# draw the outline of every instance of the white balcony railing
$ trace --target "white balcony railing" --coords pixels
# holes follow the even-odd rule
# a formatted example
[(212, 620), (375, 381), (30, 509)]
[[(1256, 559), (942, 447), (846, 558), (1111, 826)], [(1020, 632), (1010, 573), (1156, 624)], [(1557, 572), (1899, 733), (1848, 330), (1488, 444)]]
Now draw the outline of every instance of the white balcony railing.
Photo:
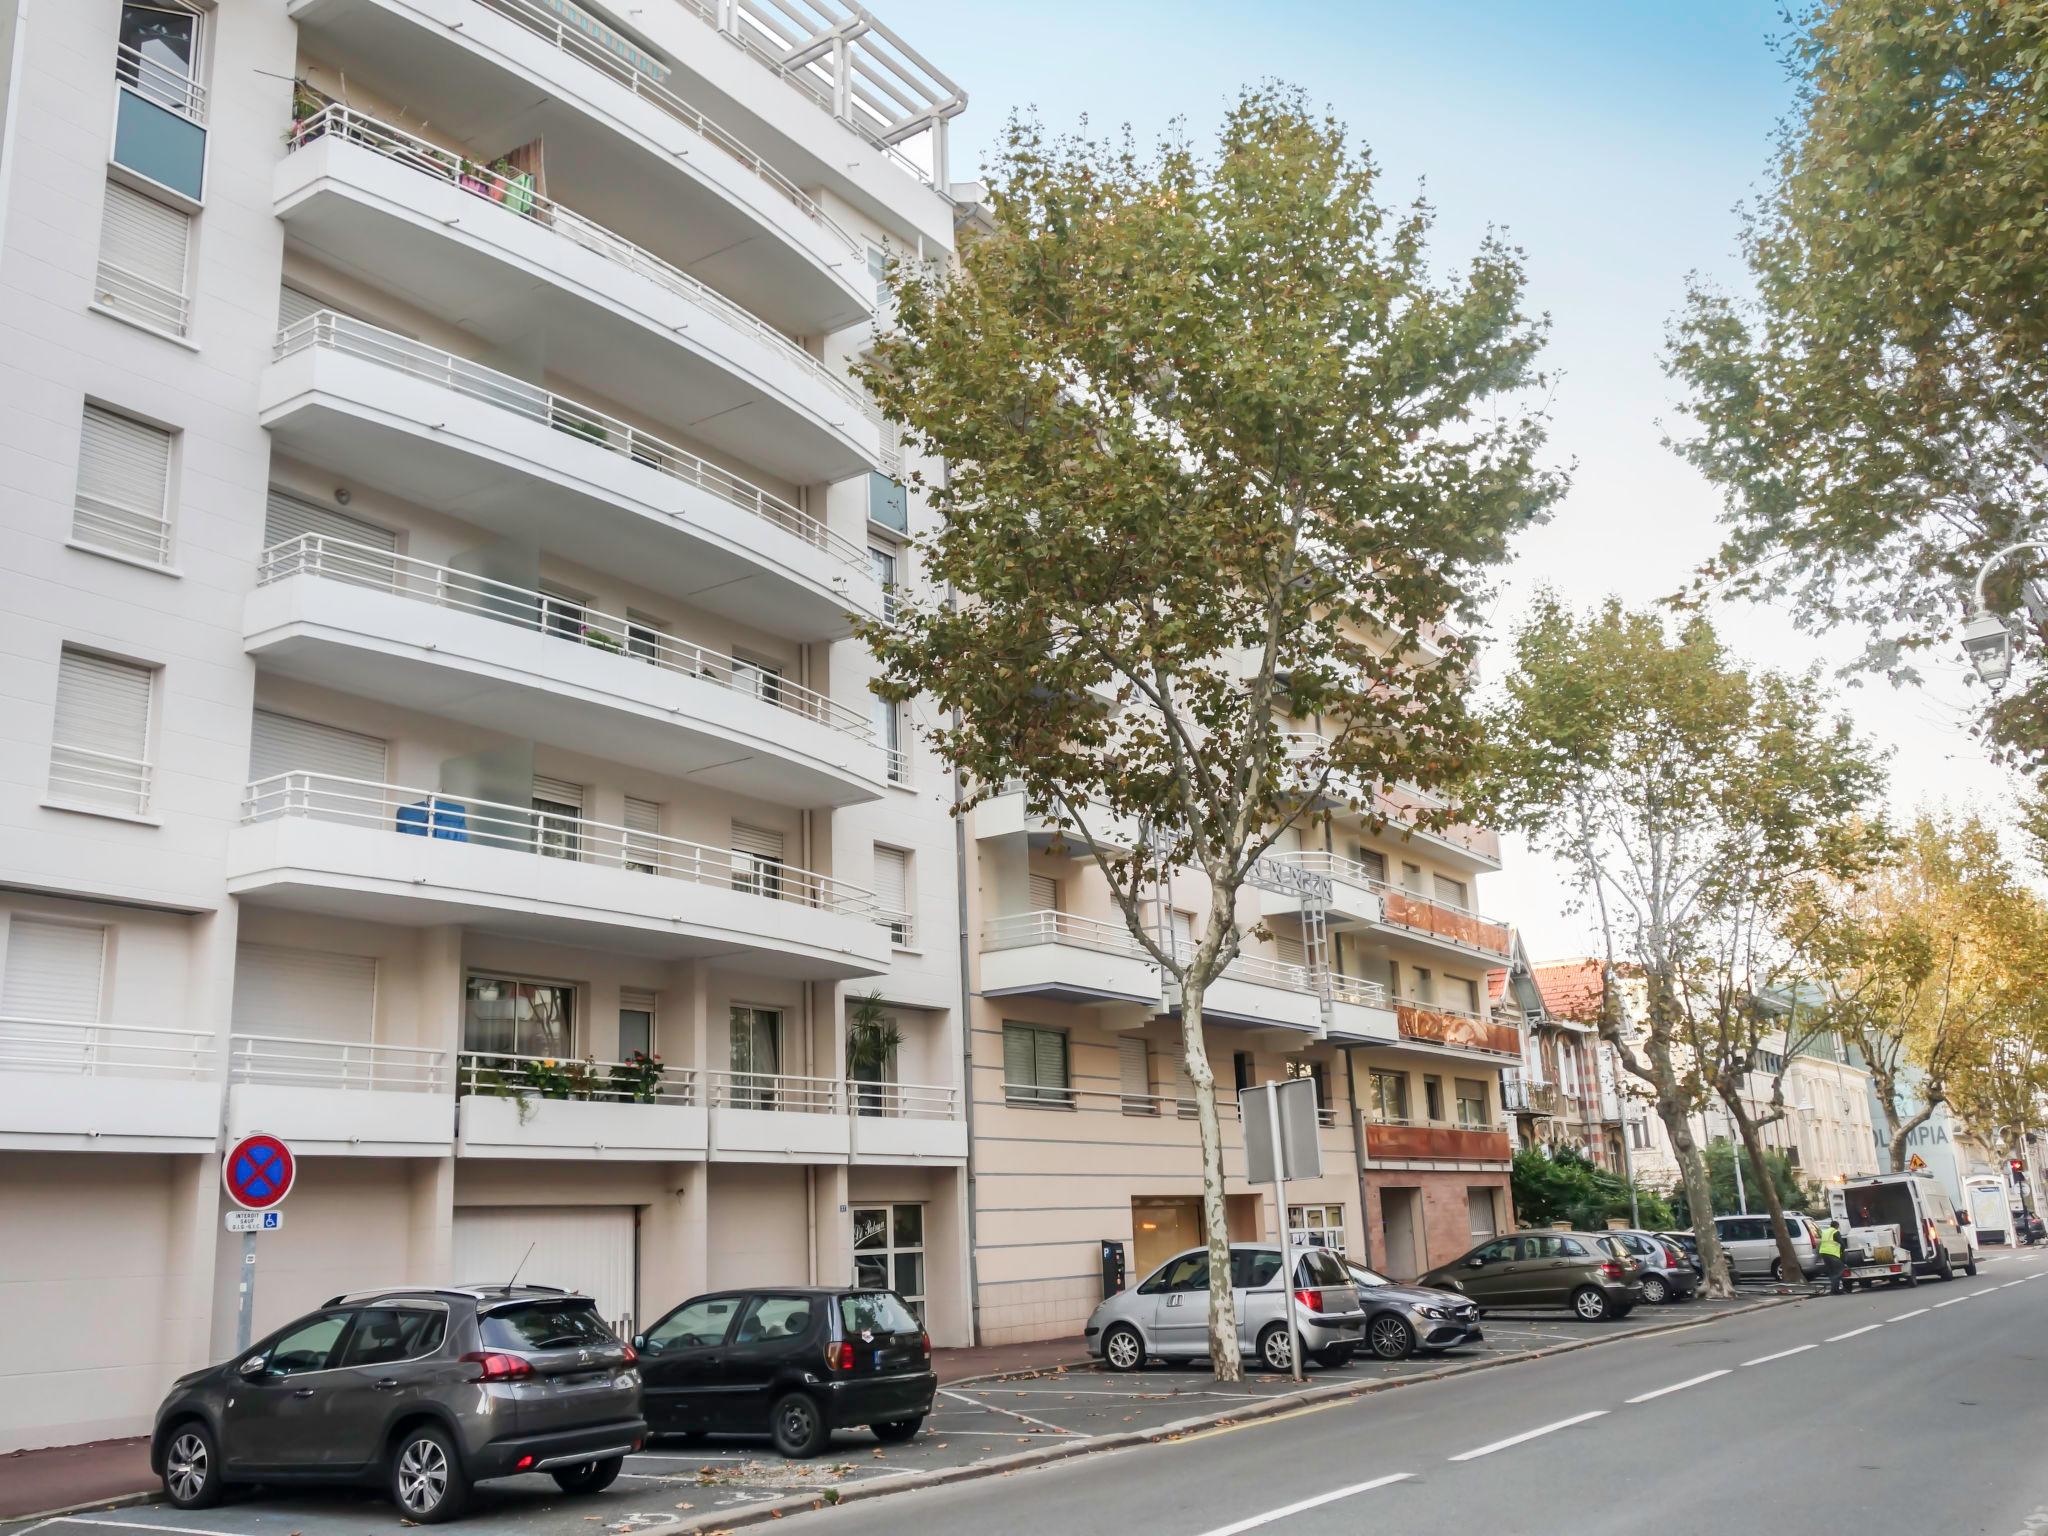
[(1388, 990), (1384, 983), (1331, 973), (1328, 978), (1333, 1001), (1383, 1010), (1391, 1005)]
[(153, 768), (149, 761), (53, 742), (48, 787), (50, 799), (67, 805), (103, 808), (140, 816), (148, 811), (153, 785)]
[(865, 919), (875, 910), (871, 891), (775, 860), (525, 806), (305, 771), (288, 771), (249, 784), (243, 805), (242, 823), (255, 824), (282, 818), (300, 818), (372, 828), (395, 834), (466, 843), (670, 878)]
[(868, 553), (783, 499), (706, 460), (612, 416), (548, 391), (544, 387), (332, 311), (321, 311), (294, 322), (279, 332), (273, 355), (278, 361), (314, 347), (369, 361), (517, 414), (708, 492), (797, 537), (865, 575), (871, 570)]
[(858, 1116), (939, 1121), (950, 1121), (957, 1118), (957, 1092), (949, 1086), (850, 1079), (846, 1085), (846, 1094), (853, 1113)]
[(773, 350), (779, 357), (834, 392), (864, 418), (879, 425), (883, 415), (872, 397), (843, 375), (839, 375), (789, 337), (716, 290), (644, 248), (533, 190), (530, 177), (506, 177), (452, 151), (337, 103), (300, 122), (287, 145), (292, 151), (325, 138), (340, 138), (415, 171), (460, 188), (519, 217), (548, 228), (622, 268), (643, 276)]
[(1151, 958), (1124, 925), (1048, 909), (995, 917), (984, 926), (983, 948), (989, 950), (1013, 949), (1043, 944), (1059, 944), (1113, 954)]
[(576, 7), (554, 7), (541, 0), (478, 0), (482, 4), (539, 37), (557, 49), (597, 69), (733, 159), (831, 235), (853, 256), (864, 257), (864, 247), (828, 216), (809, 195), (730, 132), (712, 122), (663, 83), (667, 71), (641, 55), (631, 56), (588, 34), (569, 13)]
[(582, 606), (572, 600), (369, 546), (308, 533), (266, 549), (259, 564), (259, 586), (303, 575), (386, 592), (414, 601), (467, 612), (689, 677), (748, 696), (862, 742), (874, 740), (874, 728), (867, 716), (808, 688), (723, 653), (675, 639), (643, 623)]
[(216, 1039), (211, 1033), (154, 1026), (97, 1023), (5, 1016), (0, 1018), (0, 1070), (95, 1076), (139, 1076), (202, 1080), (212, 1075)]
[(709, 1104), (724, 1108), (817, 1114), (844, 1113), (841, 1081), (833, 1078), (750, 1072), (714, 1071), (706, 1073)]
[(202, 126), (207, 118), (207, 91), (187, 72), (157, 60), (128, 44), (116, 44), (116, 78), (145, 99), (181, 115)]
[(889, 931), (891, 943), (896, 947), (909, 947), (915, 944), (916, 932), (914, 916), (910, 913), (877, 911), (874, 921)]
[(230, 1080), (235, 1082), (381, 1092), (447, 1092), (451, 1085), (445, 1050), (366, 1042), (354, 1042), (265, 1035), (236, 1034), (229, 1041)]
[(687, 1107), (700, 1102), (696, 1075), (692, 1069), (669, 1067), (654, 1063), (601, 1061), (588, 1057), (549, 1057), (485, 1051), (458, 1052), (458, 1093), (468, 1095), (522, 1099), (662, 1104)]
[(153, 565), (167, 564), (170, 552), (170, 522), (161, 513), (129, 506), (81, 491), (74, 495), (73, 534), (79, 541)]
[(189, 328), (190, 301), (182, 291), (147, 278), (102, 257), (97, 264), (95, 283), (95, 300), (99, 305), (131, 316), (145, 324), (175, 336), (184, 336)]

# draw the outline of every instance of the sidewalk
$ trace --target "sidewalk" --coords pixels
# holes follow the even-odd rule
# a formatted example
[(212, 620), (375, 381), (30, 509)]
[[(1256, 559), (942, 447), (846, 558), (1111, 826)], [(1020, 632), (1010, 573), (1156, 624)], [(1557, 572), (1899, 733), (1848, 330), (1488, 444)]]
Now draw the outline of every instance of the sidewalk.
[[(149, 1470), (147, 1438), (140, 1437), (0, 1455), (0, 1521), (156, 1492), (159, 1485)], [(1085, 1363), (1088, 1358), (1079, 1338), (1007, 1345), (934, 1350), (934, 1364), (942, 1386), (987, 1376), (1043, 1371)]]

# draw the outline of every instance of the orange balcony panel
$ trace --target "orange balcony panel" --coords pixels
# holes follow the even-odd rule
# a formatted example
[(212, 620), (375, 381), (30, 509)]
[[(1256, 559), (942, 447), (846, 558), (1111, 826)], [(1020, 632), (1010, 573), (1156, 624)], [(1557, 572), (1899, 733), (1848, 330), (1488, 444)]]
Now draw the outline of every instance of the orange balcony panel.
[(1445, 1160), (1508, 1162), (1511, 1155), (1507, 1131), (1427, 1126), (1388, 1125), (1369, 1122), (1366, 1127), (1367, 1156), (1382, 1159)]
[(1398, 1033), (1404, 1038), (1512, 1057), (1520, 1055), (1520, 1036), (1514, 1027), (1461, 1014), (1438, 1011), (1403, 1001), (1396, 1006)]
[(1507, 925), (1388, 886), (1382, 890), (1385, 923), (1435, 935), (1469, 947), (1504, 957), (1509, 953), (1510, 937)]

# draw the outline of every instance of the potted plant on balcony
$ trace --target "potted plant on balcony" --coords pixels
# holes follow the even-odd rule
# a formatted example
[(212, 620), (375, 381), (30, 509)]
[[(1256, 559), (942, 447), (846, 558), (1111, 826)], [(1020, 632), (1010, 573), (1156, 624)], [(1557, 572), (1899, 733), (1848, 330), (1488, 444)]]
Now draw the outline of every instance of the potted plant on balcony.
[(601, 446), (607, 445), (608, 434), (605, 428), (587, 417), (557, 409), (551, 415), (551, 423), (555, 429)]
[(591, 625), (586, 625), (581, 628), (581, 636), (585, 644), (614, 653), (623, 652), (624, 644), (620, 637), (609, 630)]
[(881, 1114), (885, 1101), (883, 1085), (903, 1038), (899, 1029), (884, 1011), (879, 993), (873, 991), (856, 1000), (848, 1017), (847, 1040), (847, 1068), (856, 1113)]
[(306, 85), (295, 82), (291, 106), (292, 120), (285, 136), (285, 142), (290, 145), (302, 143), (319, 136), (318, 132), (307, 132), (309, 125), (323, 110), (326, 103)]
[(461, 189), (480, 196), (489, 196), (489, 189), (485, 177), (483, 166), (466, 158), (460, 158), (458, 173), (458, 185)]
[(613, 1093), (635, 1103), (652, 1103), (658, 1100), (665, 1068), (659, 1054), (651, 1055), (635, 1050), (627, 1060), (611, 1067), (610, 1080)]

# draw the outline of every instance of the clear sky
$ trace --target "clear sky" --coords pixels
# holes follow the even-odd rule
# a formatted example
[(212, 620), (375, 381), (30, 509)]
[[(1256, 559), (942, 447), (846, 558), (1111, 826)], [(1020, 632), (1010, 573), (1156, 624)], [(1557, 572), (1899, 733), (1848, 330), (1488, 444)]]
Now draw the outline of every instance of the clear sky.
[[(1492, 616), (1500, 634), (1542, 583), (1586, 603), (1613, 591), (1634, 602), (1670, 593), (1716, 545), (1717, 494), (1661, 445), (1662, 424), (1677, 423), (1658, 349), (1693, 269), (1739, 287), (1733, 206), (1751, 195), (1768, 168), (1771, 130), (1792, 97), (1771, 44), (1780, 29), (1777, 0), (1712, 0), (1696, 5), (1535, 0), (1396, 5), (1358, 0), (1124, 0), (1116, 5), (1050, 0), (869, 0), (871, 9), (968, 92), (969, 110), (954, 123), (953, 177), (971, 178), (1015, 109), (1033, 109), (1051, 128), (1132, 126), (1148, 141), (1177, 116), (1206, 138), (1242, 85), (1273, 79), (1300, 86), (1371, 146), (1384, 171), (1383, 199), (1400, 202), (1422, 187), (1440, 212), (1434, 250), (1443, 270), (1455, 269), (1490, 224), (1501, 226), (1528, 254), (1532, 308), (1549, 313), (1554, 329), (1546, 365), (1559, 374), (1552, 452), (1575, 467), (1573, 491), (1552, 522), (1523, 536)], [(1860, 727), (1892, 752), (1893, 804), (1903, 814), (1926, 802), (2001, 804), (2009, 786), (1964, 732), (1975, 698), (1959, 656), (1934, 659), (1926, 691), (1896, 692), (1879, 679), (1843, 696)], [(1536, 959), (1585, 951), (1589, 938), (1554, 870), (1510, 838), (1505, 872), (1482, 881), (1481, 904), (1520, 926)], [(1820, 643), (1797, 632), (1782, 609), (1738, 607), (1716, 615), (1737, 650), (1761, 663), (1790, 668), (1847, 659), (1857, 648), (1851, 635)]]

